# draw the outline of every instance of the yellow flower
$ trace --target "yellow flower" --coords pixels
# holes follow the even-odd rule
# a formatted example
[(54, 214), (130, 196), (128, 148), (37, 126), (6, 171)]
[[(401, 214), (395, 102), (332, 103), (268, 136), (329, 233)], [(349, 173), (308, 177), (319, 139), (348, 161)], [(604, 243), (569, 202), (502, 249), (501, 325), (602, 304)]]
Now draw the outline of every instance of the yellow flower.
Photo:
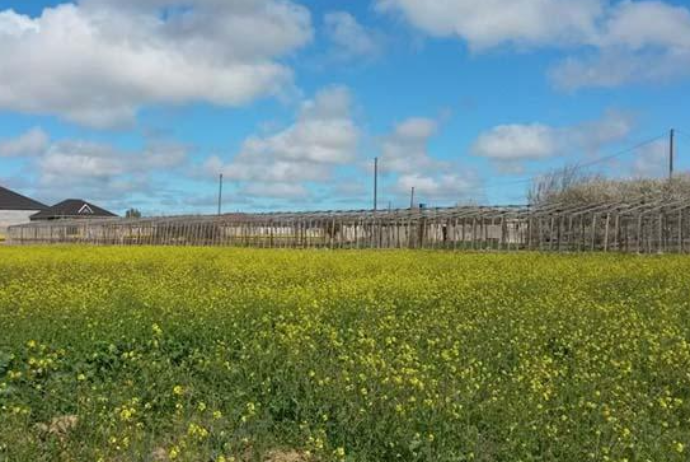
[(120, 416), (123, 421), (127, 421), (131, 419), (132, 414), (129, 409), (124, 409), (120, 412)]
[(181, 385), (176, 385), (173, 389), (173, 394), (179, 396), (183, 395), (185, 390), (184, 389)]

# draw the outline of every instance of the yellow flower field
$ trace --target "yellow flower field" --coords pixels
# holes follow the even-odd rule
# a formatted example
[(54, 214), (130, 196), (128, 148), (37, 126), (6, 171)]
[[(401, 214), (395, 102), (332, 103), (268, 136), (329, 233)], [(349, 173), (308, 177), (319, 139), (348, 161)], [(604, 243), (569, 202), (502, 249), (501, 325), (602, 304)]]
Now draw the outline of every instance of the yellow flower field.
[(469, 254), (418, 251), (354, 252), (166, 248), (0, 248), (0, 461), (264, 461), (281, 451), (298, 461), (629, 461), (677, 462), (690, 460), (690, 258), (595, 255)]

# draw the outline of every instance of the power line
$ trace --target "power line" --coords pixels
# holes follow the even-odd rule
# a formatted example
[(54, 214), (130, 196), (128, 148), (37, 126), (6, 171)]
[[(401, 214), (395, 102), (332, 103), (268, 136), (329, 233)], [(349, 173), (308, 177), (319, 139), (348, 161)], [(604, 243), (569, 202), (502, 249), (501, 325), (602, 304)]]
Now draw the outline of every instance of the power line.
[[(630, 153), (655, 142), (665, 138), (667, 134), (662, 134), (636, 144), (630, 147), (612, 154), (583, 163), (576, 164), (572, 168), (575, 172), (591, 166), (603, 163)], [(527, 184), (532, 182), (541, 175), (542, 175), (546, 172), (535, 172), (531, 177), (493, 184), (484, 186), (484, 189), (493, 189), (499, 187), (522, 184)], [(689, 137), (690, 135), (685, 135)]]
[(585, 163), (576, 165), (575, 168), (578, 169), (587, 167), (608, 161), (613, 159), (630, 153), (636, 150), (646, 146), (662, 139), (666, 139), (667, 134), (665, 133), (655, 137), (639, 143), (629, 148), (611, 155), (607, 156)]

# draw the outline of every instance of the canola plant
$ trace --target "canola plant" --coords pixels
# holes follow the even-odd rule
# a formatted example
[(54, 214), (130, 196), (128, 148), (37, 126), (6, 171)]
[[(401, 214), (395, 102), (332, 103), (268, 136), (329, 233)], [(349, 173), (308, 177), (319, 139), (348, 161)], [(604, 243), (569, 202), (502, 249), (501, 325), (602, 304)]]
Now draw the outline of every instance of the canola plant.
[(249, 461), (284, 460), (321, 461), (628, 461), (680, 462), (690, 459), (690, 260), (682, 256), (650, 257), (603, 255), (477, 254), (424, 251), (355, 252), (228, 249), (55, 247), (0, 249), (0, 461)]

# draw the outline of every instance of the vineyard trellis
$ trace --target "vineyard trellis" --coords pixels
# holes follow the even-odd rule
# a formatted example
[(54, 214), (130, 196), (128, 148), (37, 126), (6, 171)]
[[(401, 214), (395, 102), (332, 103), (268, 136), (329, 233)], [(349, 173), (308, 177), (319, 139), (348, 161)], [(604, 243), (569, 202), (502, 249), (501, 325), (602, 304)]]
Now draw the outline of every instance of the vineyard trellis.
[(610, 251), (648, 253), (684, 253), (690, 251), (690, 202), (646, 199), (637, 201), (578, 205), (553, 204), (541, 206), (464, 206), (448, 208), (394, 210), (386, 211), (340, 211), (167, 217), (136, 219), (61, 220), (16, 226), (9, 229), (8, 242), (12, 245), (53, 244), (130, 245), (226, 246), (281, 248), (328, 248), (332, 249), (387, 248), (438, 249), (577, 251)]

